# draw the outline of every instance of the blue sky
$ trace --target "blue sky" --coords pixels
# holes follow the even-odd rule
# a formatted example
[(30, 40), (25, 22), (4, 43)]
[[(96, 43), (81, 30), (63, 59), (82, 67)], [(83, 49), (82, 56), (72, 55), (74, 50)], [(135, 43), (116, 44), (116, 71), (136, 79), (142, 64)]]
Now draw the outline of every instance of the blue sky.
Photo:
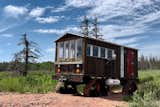
[(104, 36), (103, 37), (105, 40), (128, 46), (134, 47), (139, 49), (139, 55), (143, 54), (147, 56), (156, 56), (160, 57), (160, 48), (159, 44), (160, 40), (160, 0), (122, 0), (104, 0), (45, 0), (0, 0), (0, 58), (0, 62), (12, 60), (13, 54), (20, 50), (20, 47), (16, 46), (23, 33), (27, 33), (29, 40), (37, 42), (42, 50), (43, 56), (38, 61), (54, 61), (54, 54), (55, 48), (54, 40), (66, 32), (71, 32), (75, 33), (79, 32), (80, 21), (83, 17), (85, 15), (92, 19), (94, 16), (98, 16), (100, 31)]

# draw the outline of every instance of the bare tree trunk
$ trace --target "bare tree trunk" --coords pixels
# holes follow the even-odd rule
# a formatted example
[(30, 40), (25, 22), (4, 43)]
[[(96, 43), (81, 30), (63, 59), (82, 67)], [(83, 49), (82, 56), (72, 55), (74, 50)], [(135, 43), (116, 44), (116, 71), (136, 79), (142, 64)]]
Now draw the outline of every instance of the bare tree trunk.
[(23, 76), (27, 76), (28, 70), (28, 64), (29, 52), (29, 44), (27, 40), (25, 42), (26, 49), (25, 52), (25, 68), (23, 74)]

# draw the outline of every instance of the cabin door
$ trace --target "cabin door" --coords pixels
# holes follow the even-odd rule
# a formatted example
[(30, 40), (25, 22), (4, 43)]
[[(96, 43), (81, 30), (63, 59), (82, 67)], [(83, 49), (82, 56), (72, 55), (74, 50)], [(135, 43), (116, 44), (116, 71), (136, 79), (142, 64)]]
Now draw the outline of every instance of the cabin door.
[(135, 52), (132, 50), (127, 50), (127, 72), (128, 78), (132, 78), (134, 76), (135, 66)]

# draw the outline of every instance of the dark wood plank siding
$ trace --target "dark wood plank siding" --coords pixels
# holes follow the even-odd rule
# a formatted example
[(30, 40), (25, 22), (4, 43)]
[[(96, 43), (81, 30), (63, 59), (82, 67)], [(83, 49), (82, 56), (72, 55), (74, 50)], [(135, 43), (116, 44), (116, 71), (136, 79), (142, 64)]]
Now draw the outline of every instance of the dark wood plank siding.
[(97, 46), (104, 47), (108, 49), (113, 49), (115, 52), (116, 56), (116, 60), (115, 60), (108, 62), (108, 60), (103, 58), (99, 58), (91, 56), (85, 56), (85, 74), (88, 75), (104, 77), (119, 78), (120, 76), (120, 47), (115, 45), (104, 42), (102, 42), (95, 40), (87, 39), (87, 37), (85, 41), (86, 45), (89, 44), (95, 45)]
[[(56, 50), (55, 61), (57, 61), (57, 50), (58, 50), (57, 46), (57, 42), (69, 40), (75, 39), (82, 38), (83, 42), (83, 47), (82, 54), (83, 52), (82, 59), (83, 63), (82, 66), (82, 70), (84, 74), (85, 75), (97, 77), (103, 77), (110, 78), (108, 77), (115, 78), (120, 78), (121, 66), (120, 62), (121, 62), (120, 56), (121, 54), (121, 46), (119, 45), (114, 44), (107, 42), (99, 40), (86, 37), (82, 37), (73, 35), (64, 35), (64, 36), (57, 40), (56, 43)], [(87, 44), (96, 45), (96, 46), (105, 47), (105, 48), (114, 50), (114, 51), (116, 55), (116, 60), (113, 60), (109, 62), (108, 63), (108, 59), (95, 57), (91, 56), (86, 56), (86, 50)], [(134, 51), (135, 55), (134, 62), (134, 77), (132, 78), (137, 78), (138, 76), (138, 53), (137, 55), (138, 51), (136, 49), (128, 48), (129, 47), (124, 47), (124, 78), (128, 78), (128, 68), (127, 70), (128, 65), (127, 62), (128, 58), (127, 54), (128, 50), (130, 50)]]

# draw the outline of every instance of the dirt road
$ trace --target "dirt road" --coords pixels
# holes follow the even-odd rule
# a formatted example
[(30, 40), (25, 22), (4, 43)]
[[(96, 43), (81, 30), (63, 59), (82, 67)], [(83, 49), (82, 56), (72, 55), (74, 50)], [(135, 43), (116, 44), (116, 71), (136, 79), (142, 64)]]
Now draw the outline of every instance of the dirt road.
[(0, 107), (127, 107), (128, 105), (126, 102), (122, 101), (122, 95), (120, 94), (116, 94), (105, 97), (91, 97), (75, 96), (68, 94), (59, 94), (55, 93), (41, 94), (27, 94), (9, 93), (0, 93)]

